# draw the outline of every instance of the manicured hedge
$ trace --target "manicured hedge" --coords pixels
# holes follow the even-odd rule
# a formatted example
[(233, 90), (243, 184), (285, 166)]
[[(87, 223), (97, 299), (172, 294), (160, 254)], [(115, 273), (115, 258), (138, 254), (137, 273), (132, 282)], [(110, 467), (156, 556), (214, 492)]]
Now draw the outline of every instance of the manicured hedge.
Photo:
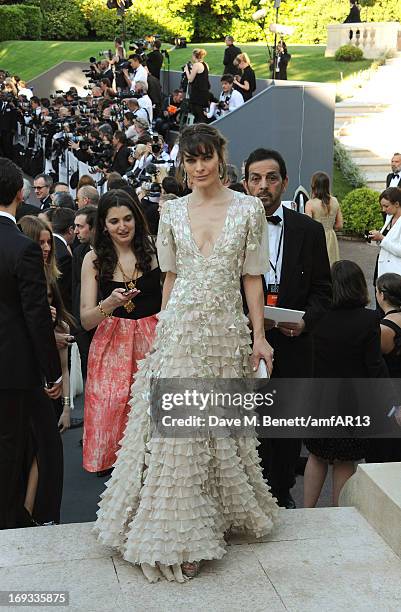
[(24, 13), (22, 7), (14, 5), (0, 5), (0, 41), (20, 39), (24, 37), (26, 30)]
[(38, 40), (41, 38), (42, 30), (42, 13), (39, 6), (35, 6), (26, 4), (17, 5), (20, 11), (22, 11), (24, 17), (25, 23), (25, 33), (23, 38), (30, 40)]
[(369, 188), (363, 187), (352, 191), (346, 195), (341, 204), (341, 208), (344, 219), (344, 230), (350, 232), (363, 236), (366, 230), (378, 229), (382, 226), (383, 222), (379, 200), (379, 194)]

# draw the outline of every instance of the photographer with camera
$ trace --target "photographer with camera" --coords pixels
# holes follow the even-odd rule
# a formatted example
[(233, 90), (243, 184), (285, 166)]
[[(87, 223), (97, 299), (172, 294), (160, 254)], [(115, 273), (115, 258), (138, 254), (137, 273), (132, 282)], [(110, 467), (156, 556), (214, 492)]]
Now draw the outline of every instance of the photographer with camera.
[(151, 126), (153, 119), (153, 104), (151, 99), (148, 94), (148, 87), (147, 82), (143, 81), (136, 81), (134, 88), (135, 93), (139, 97), (137, 98), (140, 109), (141, 107), (147, 110), (149, 123)]
[(155, 128), (158, 133), (162, 134), (164, 138), (167, 138), (170, 130), (179, 130), (180, 108), (184, 98), (184, 93), (182, 89), (176, 89), (164, 100), (162, 112), (162, 116), (156, 120)]
[(114, 133), (112, 142), (113, 148), (113, 153), (112, 162), (110, 167), (110, 171), (117, 172), (121, 175), (125, 174), (125, 173), (130, 166), (128, 159), (130, 155), (130, 151), (127, 145), (127, 141), (124, 131), (118, 130)]
[(190, 93), (189, 97), (191, 112), (194, 114), (195, 122), (205, 122), (204, 109), (208, 107), (210, 98), (210, 85), (208, 76), (209, 72), (209, 66), (203, 61), (207, 53), (204, 49), (194, 49), (192, 55), (192, 61), (184, 65), (183, 70), (190, 88)]
[(146, 63), (149, 73), (160, 81), (160, 73), (162, 68), (163, 62), (163, 55), (160, 50), (162, 45), (160, 40), (155, 40), (153, 44), (153, 50), (147, 55), (146, 59)]
[(211, 102), (208, 113), (205, 115), (210, 119), (216, 119), (226, 115), (244, 104), (244, 100), (241, 93), (233, 89), (234, 81), (234, 77), (230, 74), (225, 74), (221, 79), (222, 90), (218, 102)]
[[(146, 120), (150, 125), (150, 119), (148, 111), (145, 107), (140, 107), (139, 102), (137, 98), (131, 98), (124, 101), (126, 104), (128, 111), (126, 114), (131, 113), (136, 120), (140, 118)], [(133, 136), (129, 136), (130, 139)]]
[(135, 91), (135, 84), (138, 82), (142, 82), (147, 83), (148, 73), (146, 69), (141, 62), (141, 56), (138, 54), (134, 54), (129, 56), (128, 61), (129, 61), (130, 69), (127, 67), (122, 70), (126, 83), (126, 84), (131, 91)]
[(13, 145), (14, 135), (16, 134), (18, 125), (18, 112), (16, 104), (14, 101), (13, 97), (1, 90), (0, 93), (0, 155), (13, 160)]

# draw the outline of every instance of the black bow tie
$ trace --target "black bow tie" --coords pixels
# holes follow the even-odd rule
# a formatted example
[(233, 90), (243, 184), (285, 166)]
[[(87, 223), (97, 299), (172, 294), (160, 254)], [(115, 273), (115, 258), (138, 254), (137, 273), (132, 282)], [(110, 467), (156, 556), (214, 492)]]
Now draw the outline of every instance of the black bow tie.
[(281, 223), (282, 220), (280, 216), (278, 215), (274, 215), (272, 216), (267, 216), (266, 218), (267, 222), (273, 224), (273, 225), (277, 225)]
[(399, 179), (400, 177), (399, 173), (393, 173), (393, 179), (395, 178)]

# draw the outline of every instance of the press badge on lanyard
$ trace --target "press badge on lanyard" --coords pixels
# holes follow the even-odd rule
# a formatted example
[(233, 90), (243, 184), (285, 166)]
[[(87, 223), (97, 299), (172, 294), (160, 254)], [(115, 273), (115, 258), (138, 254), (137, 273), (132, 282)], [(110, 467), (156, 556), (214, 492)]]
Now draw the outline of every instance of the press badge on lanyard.
[(276, 258), (275, 264), (273, 264), (271, 260), (269, 260), (270, 266), (274, 273), (275, 280), (274, 284), (269, 284), (267, 296), (266, 305), (271, 306), (275, 306), (277, 305), (279, 289), (279, 284), (277, 276), (277, 269), (282, 245), (283, 231), (283, 227), (281, 230), (278, 248)]

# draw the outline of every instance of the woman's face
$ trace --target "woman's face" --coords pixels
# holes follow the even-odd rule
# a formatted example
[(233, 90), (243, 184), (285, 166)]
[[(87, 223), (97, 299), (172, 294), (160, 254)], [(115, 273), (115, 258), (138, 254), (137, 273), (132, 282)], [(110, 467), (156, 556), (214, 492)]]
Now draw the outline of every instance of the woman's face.
[(41, 248), (44, 262), (46, 264), (50, 256), (52, 248), (52, 241), (50, 232), (47, 230), (42, 230), (40, 234), (39, 240), (39, 244)]
[(380, 204), (382, 208), (382, 211), (389, 215), (396, 215), (398, 216), (401, 212), (401, 210), (400, 203), (396, 202), (397, 203), (393, 203), (388, 200), (384, 198), (383, 197), (380, 203)]
[(191, 186), (191, 188), (200, 187), (205, 188), (215, 183), (219, 180), (219, 160), (217, 152), (214, 150), (212, 155), (205, 153), (201, 155), (194, 156), (184, 153), (184, 167), (188, 177), (188, 182)]
[(134, 238), (135, 230), (135, 222), (133, 214), (129, 208), (123, 205), (124, 206), (116, 206), (112, 207), (108, 210), (105, 222), (105, 227), (114, 243), (119, 246), (124, 246), (130, 244)]

